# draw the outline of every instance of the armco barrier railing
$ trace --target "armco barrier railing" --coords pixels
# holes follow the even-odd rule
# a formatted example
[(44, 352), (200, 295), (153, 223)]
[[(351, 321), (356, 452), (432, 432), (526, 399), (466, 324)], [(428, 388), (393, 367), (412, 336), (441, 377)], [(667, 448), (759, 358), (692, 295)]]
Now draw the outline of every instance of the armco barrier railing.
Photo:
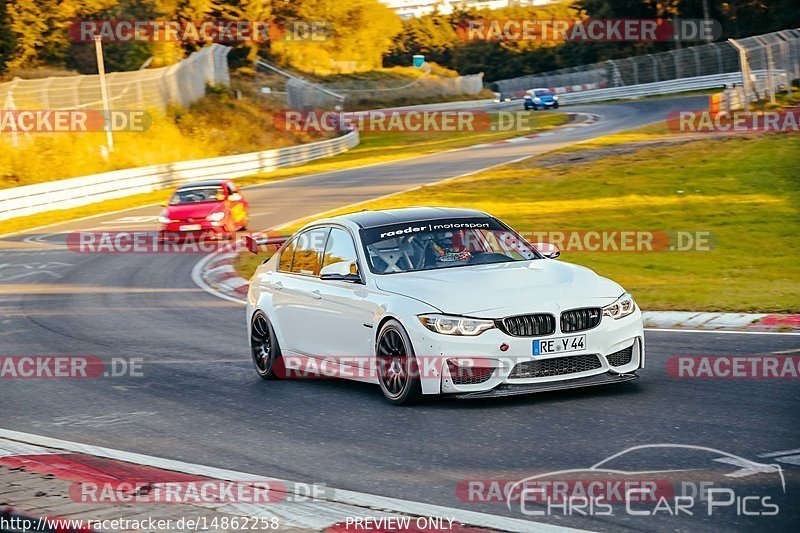
[(114, 171), (98, 174), (0, 190), (0, 220), (29, 215), (50, 210), (71, 208), (96, 202), (149, 192), (200, 179), (220, 178), (231, 179), (291, 166), (344, 152), (360, 143), (357, 130), (336, 138), (302, 145), (245, 154), (171, 163)]
[[(742, 86), (742, 76), (740, 72), (728, 73), (687, 78), (628, 86), (589, 90), (559, 95), (560, 103), (565, 105), (585, 103), (617, 99), (626, 99), (719, 88), (730, 87), (734, 85)], [(785, 72), (772, 72), (777, 87), (785, 87), (788, 83), (788, 77)], [(765, 91), (764, 87), (767, 74), (764, 70), (752, 72), (756, 78), (756, 85), (761, 91)]]

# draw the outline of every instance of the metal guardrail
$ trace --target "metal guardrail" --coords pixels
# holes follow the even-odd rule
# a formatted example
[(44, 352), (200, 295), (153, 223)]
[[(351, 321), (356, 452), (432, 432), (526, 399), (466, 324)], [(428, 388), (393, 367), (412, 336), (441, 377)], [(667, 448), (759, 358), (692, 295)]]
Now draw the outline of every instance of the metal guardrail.
[[(727, 73), (687, 78), (628, 86), (589, 90), (559, 95), (560, 103), (564, 105), (594, 102), (617, 99), (628, 99), (701, 90), (738, 86), (742, 86), (742, 74), (738, 72)], [(767, 76), (767, 71), (753, 71), (757, 87), (764, 87)], [(788, 82), (787, 72), (772, 72), (773, 77), (777, 79), (777, 86), (786, 86)]]
[(0, 220), (29, 215), (51, 210), (72, 208), (96, 202), (149, 192), (196, 180), (213, 178), (230, 179), (297, 165), (346, 151), (359, 143), (359, 135), (356, 130), (334, 139), (265, 151), (206, 159), (177, 162), (115, 171), (0, 190)]

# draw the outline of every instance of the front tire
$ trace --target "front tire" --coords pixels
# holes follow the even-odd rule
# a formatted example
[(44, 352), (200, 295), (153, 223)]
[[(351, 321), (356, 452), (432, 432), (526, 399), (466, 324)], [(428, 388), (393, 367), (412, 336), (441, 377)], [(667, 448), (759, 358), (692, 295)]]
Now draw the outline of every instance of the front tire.
[(419, 402), (422, 397), (422, 393), (419, 369), (410, 339), (402, 326), (397, 320), (391, 319), (382, 326), (377, 337), (376, 350), (376, 357), (380, 387), (387, 401), (395, 405), (409, 405)]
[(279, 379), (282, 366), (282, 358), (280, 349), (272, 326), (265, 314), (261, 311), (256, 311), (251, 321), (251, 351), (255, 367), (257, 372), (262, 379), (267, 380)]

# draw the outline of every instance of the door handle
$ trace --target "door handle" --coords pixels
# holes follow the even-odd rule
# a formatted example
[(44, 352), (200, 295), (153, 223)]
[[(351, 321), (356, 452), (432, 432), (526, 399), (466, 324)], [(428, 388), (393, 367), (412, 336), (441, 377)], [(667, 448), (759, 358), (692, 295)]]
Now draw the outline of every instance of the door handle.
[(266, 282), (261, 284), (263, 289), (264, 288), (272, 288), (276, 290), (280, 290), (284, 288), (282, 282), (278, 281), (269, 281), (271, 282)]
[(322, 297), (320, 291), (315, 289), (315, 290), (310, 291), (310, 295), (314, 298), (317, 299), (321, 299)]

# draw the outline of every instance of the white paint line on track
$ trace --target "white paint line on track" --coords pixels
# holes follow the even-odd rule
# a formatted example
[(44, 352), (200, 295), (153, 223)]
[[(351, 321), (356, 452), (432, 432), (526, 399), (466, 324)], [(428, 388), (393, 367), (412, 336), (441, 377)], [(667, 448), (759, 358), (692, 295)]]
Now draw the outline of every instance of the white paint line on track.
[(683, 329), (677, 328), (673, 329), (663, 328), (643, 328), (647, 331), (659, 332), (678, 333), (695, 333), (718, 334), (728, 334), (751, 335), (773, 335), (796, 336), (800, 336), (800, 332), (793, 332), (753, 331), (716, 330), (708, 329), (709, 330), (699, 329)]
[[(321, 501), (370, 509), (419, 516), (450, 518), (467, 525), (521, 533), (547, 533), (578, 532), (579, 530), (537, 522), (405, 500), (346, 490), (331, 489), (332, 496)], [(297, 484), (291, 481), (213, 467), (106, 448), (4, 429), (0, 429), (0, 437), (20, 443), (85, 454), (112, 459), (184, 473), (204, 476), (227, 481), (252, 482), (256, 481), (281, 483), (292, 492)], [(252, 513), (269, 510), (268, 506), (248, 505)]]
[(800, 454), (800, 448), (796, 449), (790, 450), (759, 454), (758, 457), (764, 458), (777, 457), (785, 455), (789, 455)]
[(149, 207), (158, 206), (162, 205), (162, 203), (153, 203), (112, 211), (61, 221), (19, 231), (5, 234), (0, 234), (0, 239), (33, 232), (47, 228), (97, 218), (103, 217)]

